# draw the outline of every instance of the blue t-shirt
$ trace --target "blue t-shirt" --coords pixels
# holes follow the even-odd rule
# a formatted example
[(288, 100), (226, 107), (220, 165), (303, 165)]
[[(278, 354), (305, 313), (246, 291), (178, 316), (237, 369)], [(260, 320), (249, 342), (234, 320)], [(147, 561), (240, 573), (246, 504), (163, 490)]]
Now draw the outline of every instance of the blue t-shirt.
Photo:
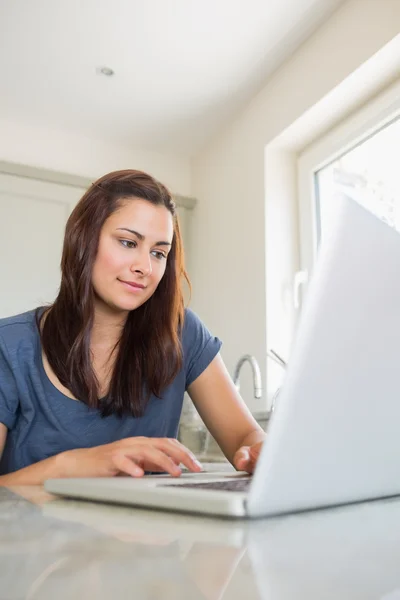
[(135, 436), (176, 438), (185, 390), (205, 369), (220, 350), (221, 342), (211, 334), (197, 316), (187, 308), (182, 334), (183, 366), (170, 386), (166, 388), (161, 399), (151, 395), (143, 416), (137, 418), (130, 416), (119, 417), (115, 415), (102, 418), (98, 410), (89, 408), (85, 403), (70, 398), (58, 390), (50, 381), (43, 367), (41, 342), (34, 311), (0, 320), (0, 420), (8, 429), (7, 439), (0, 463), (0, 475), (15, 471), (67, 450), (77, 448), (92, 447)]

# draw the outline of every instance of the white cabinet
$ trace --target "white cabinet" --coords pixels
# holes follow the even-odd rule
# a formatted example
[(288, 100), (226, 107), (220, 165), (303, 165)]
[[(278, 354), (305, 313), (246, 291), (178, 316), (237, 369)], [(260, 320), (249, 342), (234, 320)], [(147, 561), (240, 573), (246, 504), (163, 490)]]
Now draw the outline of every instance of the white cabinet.
[(53, 301), (57, 293), (60, 280), (60, 263), (65, 225), (71, 211), (84, 192), (83, 188), (42, 181), (14, 175), (0, 174), (0, 318), (19, 313)]

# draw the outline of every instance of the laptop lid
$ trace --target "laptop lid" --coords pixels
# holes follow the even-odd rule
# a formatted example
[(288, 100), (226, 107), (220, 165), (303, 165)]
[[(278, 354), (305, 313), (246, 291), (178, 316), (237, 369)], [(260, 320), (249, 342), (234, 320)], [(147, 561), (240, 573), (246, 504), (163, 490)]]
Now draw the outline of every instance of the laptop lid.
[(248, 501), (248, 511), (253, 516), (295, 511), (400, 494), (400, 367), (400, 235), (351, 199), (341, 196), (336, 225), (322, 246), (314, 274), (311, 280), (283, 387), (270, 423), (267, 439), (254, 476)]

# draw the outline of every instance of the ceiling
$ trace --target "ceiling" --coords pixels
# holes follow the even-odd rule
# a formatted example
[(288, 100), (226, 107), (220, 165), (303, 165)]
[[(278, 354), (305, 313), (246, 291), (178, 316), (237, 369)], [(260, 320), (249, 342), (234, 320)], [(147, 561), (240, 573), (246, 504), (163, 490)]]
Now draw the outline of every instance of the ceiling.
[[(95, 138), (158, 152), (193, 155), (237, 114), (263, 85), (274, 70), (341, 4), (343, 0), (0, 0), (0, 110), (2, 118), (29, 124), (71, 131)], [(111, 77), (96, 74), (96, 67), (110, 67), (116, 73)]]

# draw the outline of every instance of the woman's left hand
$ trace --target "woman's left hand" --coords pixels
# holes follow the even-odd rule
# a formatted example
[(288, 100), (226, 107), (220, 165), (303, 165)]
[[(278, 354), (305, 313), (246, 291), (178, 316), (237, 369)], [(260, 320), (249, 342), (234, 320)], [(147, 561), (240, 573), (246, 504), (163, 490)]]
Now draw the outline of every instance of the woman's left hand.
[(240, 471), (246, 471), (249, 473), (253, 473), (259, 456), (260, 454), (263, 442), (258, 442), (250, 446), (243, 446), (238, 449), (234, 456), (233, 460), (233, 464), (236, 469)]

